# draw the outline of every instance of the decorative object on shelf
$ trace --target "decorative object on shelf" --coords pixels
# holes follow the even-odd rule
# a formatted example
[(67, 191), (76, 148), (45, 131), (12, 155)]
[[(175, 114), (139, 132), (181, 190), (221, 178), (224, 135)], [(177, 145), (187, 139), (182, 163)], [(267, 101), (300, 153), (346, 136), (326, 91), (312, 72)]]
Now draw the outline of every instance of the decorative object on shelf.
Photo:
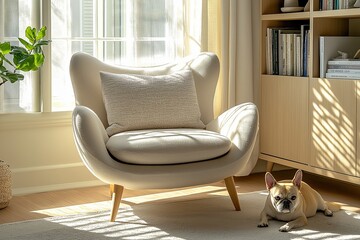
[(296, 12), (303, 11), (304, 9), (304, 7), (300, 7), (298, 1), (299, 0), (284, 0), (284, 7), (281, 8), (281, 11), (285, 13), (292, 12)]
[(347, 59), (349, 54), (347, 52), (337, 51), (339, 55), (340, 56), (335, 57), (335, 59)]
[(310, 11), (310, 1), (308, 1), (305, 6), (304, 8), (304, 12), (306, 12)]
[(12, 197), (11, 182), (11, 173), (9, 165), (7, 165), (4, 161), (0, 160), (0, 209), (2, 209), (8, 206), (10, 201)]
[(360, 49), (355, 53), (354, 58), (355, 59), (360, 59)]
[(360, 0), (357, 0), (354, 5), (354, 7), (359, 8), (360, 8)]
[[(17, 46), (12, 46), (10, 42), (0, 42), (0, 80), (1, 78), (0, 86), (8, 82), (14, 83), (20, 80), (24, 80), (24, 75), (17, 72), (20, 71), (27, 72), (32, 71), (36, 71), (43, 65), (45, 57), (42, 48), (42, 46), (49, 44), (50, 40), (43, 40), (46, 34), (46, 26), (45, 26), (38, 30), (36, 28), (32, 28), (28, 26), (25, 31), (25, 35), (28, 40), (22, 38), (18, 38), (19, 42), (25, 47)], [(8, 55), (13, 55), (9, 58), (7, 58)]]

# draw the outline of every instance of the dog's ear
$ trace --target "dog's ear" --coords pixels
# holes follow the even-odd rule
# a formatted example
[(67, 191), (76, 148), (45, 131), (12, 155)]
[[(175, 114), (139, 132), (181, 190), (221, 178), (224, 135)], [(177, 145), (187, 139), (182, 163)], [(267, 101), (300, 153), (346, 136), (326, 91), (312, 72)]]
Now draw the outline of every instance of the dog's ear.
[(267, 189), (268, 190), (269, 190), (277, 184), (277, 182), (273, 176), (270, 172), (267, 172), (265, 175), (265, 181)]
[(302, 180), (302, 176), (303, 176), (302, 172), (299, 168), (299, 170), (296, 171), (298, 172), (296, 172), (292, 181), (294, 185), (298, 187), (298, 189), (300, 189)]

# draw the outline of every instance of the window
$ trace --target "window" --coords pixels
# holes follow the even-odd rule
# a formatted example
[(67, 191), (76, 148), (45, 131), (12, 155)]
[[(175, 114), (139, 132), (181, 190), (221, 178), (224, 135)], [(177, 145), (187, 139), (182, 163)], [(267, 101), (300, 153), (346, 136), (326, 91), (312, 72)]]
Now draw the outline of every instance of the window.
[[(12, 1), (4, 0), (0, 0), (0, 42), (9, 41), (13, 45), (18, 45), (17, 37), (19, 36), (24, 38), (24, 31), (27, 25), (29, 25), (33, 16), (30, 5), (30, 1), (24, 0)], [(36, 106), (32, 93), (36, 91), (37, 84), (33, 81), (36, 76), (36, 72), (35, 74), (26, 73), (23, 81), (13, 84), (7, 83), (0, 88), (0, 112), (12, 112), (33, 111), (34, 106)], [(22, 12), (21, 17), (20, 19), (18, 13)]]
[[(46, 25), (48, 29), (47, 35), (52, 41), (47, 51), (46, 60), (49, 64), (45, 64), (40, 73), (33, 73), (26, 75), (25, 80), (15, 84), (6, 83), (0, 90), (0, 111), (5, 112), (34, 111), (69, 111), (74, 107), (74, 100), (71, 82), (68, 70), (70, 59), (73, 53), (80, 51), (85, 52), (111, 64), (139, 66), (160, 65), (182, 56), (183, 36), (182, 21), (184, 5), (182, 1), (174, 0), (43, 0), (41, 7), (40, 1), (18, 0), (0, 0), (0, 41), (10, 41), (17, 42), (17, 36), (22, 36), (27, 25), (36, 26)], [(41, 24), (40, 19), (44, 20)]]

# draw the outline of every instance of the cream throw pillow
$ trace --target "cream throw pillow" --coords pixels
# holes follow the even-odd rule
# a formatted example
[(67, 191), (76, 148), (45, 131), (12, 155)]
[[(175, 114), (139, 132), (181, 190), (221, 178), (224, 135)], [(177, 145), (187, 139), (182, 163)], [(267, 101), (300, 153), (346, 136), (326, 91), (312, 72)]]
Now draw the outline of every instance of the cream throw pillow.
[(106, 110), (109, 127), (106, 129), (109, 136), (121, 132), (130, 130), (151, 129), (178, 128), (196, 128), (200, 129), (205, 127), (203, 123), (200, 119), (200, 113), (194, 81), (191, 70), (182, 70), (169, 75), (152, 76), (144, 75), (112, 74), (112, 73), (100, 72), (103, 97)]

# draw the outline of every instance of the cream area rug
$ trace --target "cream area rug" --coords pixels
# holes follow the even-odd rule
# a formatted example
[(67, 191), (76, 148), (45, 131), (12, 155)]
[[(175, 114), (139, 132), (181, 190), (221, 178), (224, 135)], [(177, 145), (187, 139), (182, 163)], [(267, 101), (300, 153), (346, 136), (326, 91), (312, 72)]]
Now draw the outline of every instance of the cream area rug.
[(267, 239), (318, 240), (349, 240), (360, 239), (360, 214), (345, 210), (337, 211), (333, 217), (327, 217), (320, 213), (309, 219), (307, 226), (287, 233), (279, 232), (278, 228), (284, 223), (271, 220), (269, 228), (257, 228), (260, 213), (264, 205), (267, 192), (253, 192), (239, 195), (242, 211), (238, 212), (234, 211), (231, 201), (228, 196), (216, 195), (201, 199), (195, 199), (188, 201), (183, 201), (179, 199), (163, 202), (159, 201), (129, 205), (123, 204), (120, 209), (115, 223), (109, 223), (109, 211), (86, 214), (80, 214), (69, 216), (53, 217), (37, 220), (0, 225), (0, 240), (34, 240), (49, 239), (53, 240), (64, 239), (74, 240), (79, 239), (91, 240), (114, 239), (204, 239), (209, 240), (214, 239), (218, 240), (229, 239), (250, 239), (263, 240)]

